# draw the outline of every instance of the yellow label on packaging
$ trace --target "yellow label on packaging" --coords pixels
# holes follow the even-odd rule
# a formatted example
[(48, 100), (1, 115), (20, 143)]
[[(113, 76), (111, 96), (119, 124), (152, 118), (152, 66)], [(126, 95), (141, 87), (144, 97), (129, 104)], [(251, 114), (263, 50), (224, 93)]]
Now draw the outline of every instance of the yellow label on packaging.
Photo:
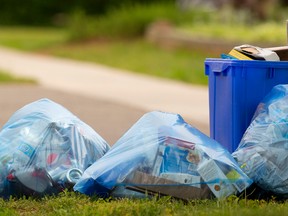
[(233, 49), (229, 52), (229, 56), (230, 55), (240, 60), (253, 60), (251, 58)]

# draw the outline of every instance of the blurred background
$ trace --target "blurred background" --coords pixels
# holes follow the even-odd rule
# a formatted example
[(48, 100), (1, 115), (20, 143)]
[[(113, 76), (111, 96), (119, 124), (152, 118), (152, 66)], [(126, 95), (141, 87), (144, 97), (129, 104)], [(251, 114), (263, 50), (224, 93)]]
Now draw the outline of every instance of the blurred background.
[[(208, 78), (205, 74), (204, 62), (206, 58), (215, 57), (219, 59), (222, 53), (227, 53), (236, 46), (244, 44), (256, 45), (264, 48), (287, 45), (286, 23), (288, 11), (288, 2), (283, 0), (121, 0), (65, 0), (61, 1), (51, 0), (47, 1), (29, 0), (22, 1), (10, 0), (0, 0), (0, 51), (1, 55), (0, 84), (7, 83), (17, 83), (17, 85), (0, 85), (0, 95), (2, 99), (0, 104), (1, 112), (0, 124), (5, 123), (11, 114), (28, 102), (43, 96), (53, 99), (66, 107), (90, 125), (112, 144), (147, 110), (167, 110), (180, 113), (189, 123), (209, 135), (208, 104)], [(115, 90), (115, 86), (107, 81), (103, 86), (109, 88), (100, 91), (102, 99), (89, 97), (75, 97), (76, 93), (85, 91), (81, 88), (76, 89), (77, 79), (75, 83), (71, 82), (73, 91), (68, 88), (64, 92), (73, 94), (66, 94), (39, 88), (40, 85), (18, 85), (18, 83), (36, 83), (40, 81), (33, 78), (15, 76), (15, 68), (20, 65), (20, 70), (25, 67), (25, 61), (13, 62), (13, 58), (7, 58), (10, 49), (36, 54), (31, 62), (32, 67), (25, 72), (35, 69), (37, 58), (53, 56), (87, 62), (91, 62), (125, 70), (134, 74), (139, 73), (154, 77), (160, 77), (168, 80), (173, 85), (151, 88), (151, 82), (145, 82), (143, 95), (130, 96), (125, 92), (136, 92), (129, 83), (127, 91)], [(52, 76), (51, 83), (58, 81), (62, 87), (67, 80), (60, 79), (63, 66), (59, 70), (47, 68), (47, 77)], [(86, 89), (86, 96), (99, 92), (90, 90), (91, 86)], [(78, 71), (83, 74), (84, 81), (90, 78), (82, 69)], [(45, 74), (40, 63), (39, 75)], [(108, 102), (106, 92), (112, 92)], [(113, 75), (119, 83), (118, 74)], [(169, 80), (178, 81), (177, 85)], [(150, 93), (146, 93), (148, 84)], [(149, 103), (155, 106), (147, 108)], [(123, 79), (124, 74), (118, 73)], [(97, 82), (104, 82), (101, 78)], [(92, 82), (93, 87), (98, 85)], [(119, 96), (121, 91), (123, 96)], [(152, 100), (147, 102), (147, 98)]]
[[(210, 57), (220, 57), (221, 53), (229, 52), (235, 45), (248, 44), (264, 47), (281, 46), (287, 43), (286, 23), (288, 8), (288, 1), (284, 0), (137, 0), (68, 0), (59, 1), (53, 0), (46, 1), (30, 0), (21, 1), (11, 0), (0, 0), (0, 45), (16, 49), (43, 54), (99, 63), (136, 72), (177, 80), (191, 84), (207, 85), (207, 78), (204, 74), (204, 59)], [(3, 79), (8, 79), (6, 74)], [(1, 74), (5, 74), (3, 70)]]

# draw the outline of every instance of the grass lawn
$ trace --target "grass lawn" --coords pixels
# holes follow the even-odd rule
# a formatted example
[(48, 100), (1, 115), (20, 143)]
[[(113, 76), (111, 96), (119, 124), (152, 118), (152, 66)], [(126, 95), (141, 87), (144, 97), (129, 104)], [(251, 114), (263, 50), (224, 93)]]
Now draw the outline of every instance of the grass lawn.
[(120, 200), (90, 198), (86, 196), (68, 192), (52, 197), (48, 197), (38, 200), (30, 198), (16, 199), (11, 199), (7, 202), (0, 198), (0, 214), (4, 215), (74, 215), (122, 215), (132, 216), (137, 215), (157, 216), (176, 215), (182, 216), (195, 215), (208, 216), (213, 215), (226, 216), (259, 215), (263, 216), (270, 215), (286, 215), (288, 210), (288, 202), (279, 202), (273, 201), (267, 202), (263, 200), (252, 200), (240, 199), (236, 197), (231, 197), (225, 200), (197, 200), (186, 202), (172, 199), (169, 197), (156, 198), (151, 200), (141, 199), (118, 199)]
[(10, 74), (6, 72), (2, 71), (0, 71), (0, 84), (4, 84), (17, 83), (36, 84), (36, 81), (32, 79), (23, 77), (17, 77)]
[(177, 29), (181, 32), (199, 38), (206, 38), (222, 40), (235, 41), (239, 41), (239, 43), (257, 44), (261, 44), (267, 47), (271, 44), (275, 46), (283, 46), (287, 44), (286, 23), (282, 22), (275, 23), (275, 22), (267, 22), (249, 26), (249, 25), (230, 23), (232, 24), (222, 23), (206, 23), (202, 25), (194, 25), (184, 24)]
[[(206, 57), (220, 57), (221, 52), (218, 55), (209, 53), (204, 51), (183, 49), (164, 49), (149, 43), (143, 39), (119, 40), (98, 40), (84, 41), (77, 43), (68, 41), (68, 33), (65, 29), (53, 28), (13, 27), (0, 27), (0, 45), (23, 50), (37, 52), (67, 58), (98, 63), (118, 68), (125, 69), (129, 71), (167, 78), (194, 84), (207, 85), (208, 81), (208, 77), (204, 75), (204, 62)], [(215, 26), (215, 23), (197, 24), (191, 25), (187, 25), (183, 24), (178, 30), (186, 34), (190, 34), (194, 37), (213, 38), (224, 40), (241, 41), (240, 38), (248, 43), (252, 44), (257, 41), (262, 41), (262, 43), (284, 45), (286, 38), (284, 24), (269, 23), (253, 26), (253, 31), (247, 26), (239, 25), (236, 29), (228, 25), (221, 25)]]
[(9, 47), (28, 51), (32, 51), (37, 50), (41, 48), (49, 47), (52, 45), (63, 44), (66, 40), (66, 31), (62, 29), (55, 28), (23, 27), (6, 27), (0, 26), (0, 45)]
[(177, 80), (189, 83), (206, 85), (208, 80), (204, 73), (204, 61), (207, 56), (212, 57), (208, 53), (183, 49), (173, 50), (169, 50), (158, 47), (141, 39), (125, 40), (104, 40), (88, 41), (80, 43), (67, 42), (67, 32), (61, 29), (25, 28), (18, 28), (6, 27), (0, 29), (0, 45), (22, 50), (36, 52), (68, 58), (98, 63), (135, 72)]
[(195, 84), (207, 84), (207, 78), (204, 74), (204, 61), (208, 53), (181, 49), (175, 50), (169, 50), (158, 47), (143, 40), (137, 39), (139, 40), (122, 41), (118, 40), (108, 41), (98, 41), (75, 44), (66, 44), (41, 50), (45, 53), (51, 55), (98, 63), (135, 72), (172, 79)]

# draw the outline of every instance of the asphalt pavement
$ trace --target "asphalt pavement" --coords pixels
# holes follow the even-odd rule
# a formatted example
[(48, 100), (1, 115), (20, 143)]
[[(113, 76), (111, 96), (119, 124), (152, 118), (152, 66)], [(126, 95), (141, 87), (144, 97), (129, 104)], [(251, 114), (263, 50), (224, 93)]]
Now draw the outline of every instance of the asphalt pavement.
[[(62, 105), (96, 130), (108, 143), (112, 144), (118, 140), (141, 116), (150, 111), (156, 110), (180, 114), (188, 123), (209, 135), (209, 122), (208, 87), (204, 86), (197, 86), (169, 80), (147, 76), (92, 63), (71, 60), (42, 55), (16, 51), (14, 50), (0, 47), (0, 70), (4, 70), (17, 76), (24, 76), (33, 78), (38, 81), (38, 85), (0, 85), (0, 127), (4, 124), (13, 113), (26, 104), (42, 98), (48, 98)], [(203, 64), (203, 74), (204, 72), (204, 62)], [(190, 72), (193, 73), (193, 67)]]

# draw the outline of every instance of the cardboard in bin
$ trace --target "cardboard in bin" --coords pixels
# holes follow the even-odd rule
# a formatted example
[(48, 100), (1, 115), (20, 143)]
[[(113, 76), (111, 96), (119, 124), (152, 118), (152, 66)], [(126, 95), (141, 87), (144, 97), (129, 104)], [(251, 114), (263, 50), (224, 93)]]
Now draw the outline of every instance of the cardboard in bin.
[(288, 61), (288, 46), (278, 46), (280, 47), (276, 47), (266, 48), (268, 49), (275, 52), (279, 57), (280, 59), (280, 61)]
[(199, 184), (195, 184), (195, 187), (190, 185), (184, 185), (177, 182), (162, 178), (150, 175), (142, 172), (136, 171), (133, 176), (133, 177), (128, 180), (126, 188), (129, 189), (145, 193), (165, 195), (172, 196), (176, 198), (188, 200), (195, 199), (207, 199), (215, 197), (207, 185), (203, 183), (198, 187)]
[(245, 131), (250, 124), (250, 122), (259, 103), (268, 92), (277, 84), (288, 84), (288, 62), (282, 61), (276, 61), (246, 60), (235, 60), (211, 58), (207, 58), (205, 61), (205, 73), (209, 78), (209, 101), (210, 123), (210, 137), (216, 140), (232, 153), (238, 146)]

